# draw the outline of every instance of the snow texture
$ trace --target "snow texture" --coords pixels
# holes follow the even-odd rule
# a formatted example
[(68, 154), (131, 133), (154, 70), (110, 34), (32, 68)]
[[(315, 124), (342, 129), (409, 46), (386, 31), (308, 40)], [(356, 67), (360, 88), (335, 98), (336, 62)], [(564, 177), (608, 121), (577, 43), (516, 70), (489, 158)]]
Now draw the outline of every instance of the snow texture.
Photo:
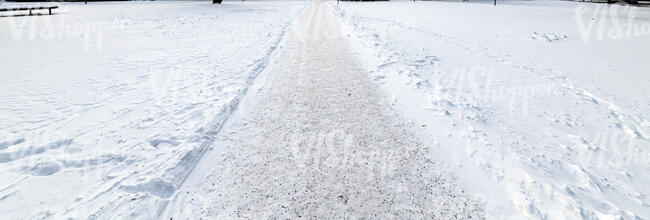
[[(0, 31), (2, 70), (0, 76), (0, 182), (0, 211), (4, 218), (20, 219), (49, 218), (135, 218), (155, 216), (157, 204), (174, 195), (186, 176), (211, 144), (226, 118), (230, 115), (252, 81), (265, 65), (288, 27), (302, 9), (303, 2), (247, 2), (226, 2), (221, 7), (205, 2), (129, 2), (80, 4), (66, 3), (52, 16), (0, 17)], [(143, 203), (150, 198), (157, 198), (156, 203)]]
[(0, 15), (0, 207), (4, 219), (114, 219), (289, 218), (347, 218), (630, 219), (650, 219), (649, 187), (650, 177), (650, 61), (650, 8), (558, 1), (500, 1), (496, 7), (487, 2), (393, 1), (389, 2), (227, 1), (218, 6), (204, 1), (157, 2), (62, 3), (52, 16), (15, 16), (13, 12)]
[(478, 218), (482, 216), (481, 208), (429, 159), (431, 147), (417, 140), (410, 131), (410, 127), (394, 114), (386, 98), (365, 74), (349, 48), (325, 2), (316, 2), (298, 22), (283, 44), (282, 56), (263, 72), (264, 78), (256, 81), (242, 106), (228, 122), (215, 142), (215, 152), (207, 155), (170, 205), (169, 217), (198, 218), (305, 218), (309, 219), (332, 218), (378, 218), (382, 219), (403, 218)]
[(369, 4), (345, 2), (333, 10), (347, 23), (349, 36), (373, 79), (393, 97), (395, 106), (416, 125), (423, 125), (417, 132), (426, 143), (436, 143), (437, 147), (432, 149), (435, 160), (456, 174), (460, 183), (470, 195), (482, 201), (488, 218), (579, 219), (650, 218), (648, 194), (650, 143), (650, 89), (647, 72), (650, 63), (644, 61), (650, 47), (649, 34), (620, 36), (611, 34), (632, 27), (648, 26), (649, 9), (554, 1), (504, 1), (497, 7), (483, 3), (435, 2), (380, 2)]

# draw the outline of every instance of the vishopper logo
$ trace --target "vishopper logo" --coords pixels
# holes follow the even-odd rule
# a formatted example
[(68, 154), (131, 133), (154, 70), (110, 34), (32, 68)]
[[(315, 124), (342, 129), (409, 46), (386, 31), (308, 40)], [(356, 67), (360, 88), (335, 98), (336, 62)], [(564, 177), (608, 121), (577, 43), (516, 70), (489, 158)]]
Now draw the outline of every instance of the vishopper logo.
[[(469, 68), (462, 67), (455, 69), (450, 73), (436, 67), (435, 74), (442, 78), (448, 77), (443, 81), (439, 81), (433, 85), (437, 91), (435, 96), (431, 97), (433, 104), (445, 107), (451, 107), (458, 106), (467, 109), (481, 110), (483, 104), (488, 103), (500, 103), (508, 108), (509, 114), (512, 116), (519, 114), (524, 116), (528, 115), (530, 97), (546, 96), (554, 94), (556, 90), (555, 85), (548, 83), (529, 85), (510, 85), (506, 86), (500, 85), (501, 81), (497, 81), (495, 75), (494, 71), (482, 66), (476, 66)], [(463, 114), (477, 120), (482, 120), (480, 115), (474, 116), (470, 116)]]
[(328, 167), (332, 167), (342, 162), (347, 164), (353, 146), (354, 137), (343, 130), (337, 129), (330, 131), (310, 131), (291, 135), (290, 142), (290, 155), (299, 161), (303, 161), (298, 165), (304, 165), (309, 164), (317, 167), (321, 166)]
[(117, 19), (107, 22), (102, 21), (90, 22), (69, 22), (69, 15), (61, 14), (62, 15), (50, 16), (11, 17), (4, 18), (2, 22), (4, 28), (0, 35), (9, 34), (13, 40), (17, 42), (26, 41), (39, 41), (50, 40), (55, 41), (65, 39), (74, 39), (79, 38), (83, 48), (83, 51), (88, 53), (94, 41), (95, 50), (103, 51), (104, 35), (105, 32), (124, 30), (128, 22), (124, 19)]
[(12, 171), (31, 176), (52, 176), (70, 169), (78, 170), (78, 180), (82, 181), (104, 177), (106, 173), (110, 172), (112, 167), (102, 165), (121, 162), (126, 158), (99, 149), (88, 151), (80, 151), (83, 147), (83, 143), (75, 142), (75, 138), (67, 138), (58, 133), (54, 133), (23, 136), (9, 143), (1, 143), (6, 146), (0, 154), (0, 163), (4, 166), (12, 167)]
[(157, 105), (162, 106), (169, 103), (176, 103), (181, 100), (190, 103), (198, 103), (205, 102), (220, 96), (223, 92), (219, 86), (209, 86), (212, 82), (210, 79), (214, 78), (215, 70), (201, 65), (189, 65), (181, 68), (177, 67), (166, 68), (155, 70), (146, 75), (149, 77), (149, 83), (154, 100)]
[(575, 8), (575, 19), (577, 27), (583, 41), (588, 42), (593, 39), (597, 40), (612, 39), (626, 39), (650, 36), (650, 25), (647, 21), (637, 20), (638, 14), (638, 7), (631, 6), (609, 5), (598, 4), (595, 8), (589, 8), (583, 5)]
[(395, 161), (398, 154), (394, 151), (381, 146), (377, 147), (369, 147), (361, 148), (357, 147), (354, 136), (340, 129), (328, 131), (313, 131), (290, 135), (290, 156), (296, 160), (298, 166), (304, 166), (325, 168), (342, 169), (353, 167), (367, 180), (380, 179), (386, 178), (395, 172), (395, 164), (391, 161)]
[(583, 147), (584, 150), (578, 151), (579, 155), (578, 155), (580, 162), (584, 165), (589, 165), (598, 168), (603, 168), (607, 167), (612, 168), (618, 168), (628, 166), (632, 166), (650, 163), (650, 152), (638, 146), (639, 140), (637, 136), (618, 130), (605, 130), (598, 133), (594, 138), (593, 142), (589, 142), (579, 137), (574, 137), (578, 141), (577, 145)]
[(343, 37), (340, 28), (334, 17), (329, 13), (330, 8), (324, 6), (312, 8), (313, 11), (308, 18), (296, 23), (302, 27), (298, 29), (298, 36), (300, 41), (319, 40), (326, 40), (339, 39)]

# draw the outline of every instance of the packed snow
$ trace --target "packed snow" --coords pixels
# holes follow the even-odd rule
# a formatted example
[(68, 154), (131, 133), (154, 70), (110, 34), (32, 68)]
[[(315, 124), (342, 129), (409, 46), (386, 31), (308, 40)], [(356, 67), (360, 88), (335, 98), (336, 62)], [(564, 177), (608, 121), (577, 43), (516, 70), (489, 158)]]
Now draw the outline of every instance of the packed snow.
[(410, 131), (411, 126), (403, 122), (393, 111), (380, 90), (367, 76), (351, 52), (335, 18), (328, 10), (327, 2), (316, 2), (296, 24), (282, 42), (283, 48), (279, 55), (265, 70), (251, 88), (240, 108), (226, 123), (214, 144), (220, 148), (205, 156), (167, 208), (167, 217), (179, 218), (279, 218), (283, 219), (358, 218), (394, 219), (479, 218), (483, 216), (481, 207), (439, 168), (429, 157), (431, 145), (419, 142)]
[[(546, 0), (540, 1), (486, 1), (458, 2), (405, 1), (375, 2), (295, 1), (227, 1), (220, 5), (202, 1), (56, 3), (61, 7), (51, 16), (17, 16), (20, 12), (0, 13), (0, 202), (0, 212), (7, 219), (51, 219), (344, 218), (388, 218), (589, 219), (650, 219), (650, 74), (650, 8)], [(21, 3), (1, 3), (2, 8)]]

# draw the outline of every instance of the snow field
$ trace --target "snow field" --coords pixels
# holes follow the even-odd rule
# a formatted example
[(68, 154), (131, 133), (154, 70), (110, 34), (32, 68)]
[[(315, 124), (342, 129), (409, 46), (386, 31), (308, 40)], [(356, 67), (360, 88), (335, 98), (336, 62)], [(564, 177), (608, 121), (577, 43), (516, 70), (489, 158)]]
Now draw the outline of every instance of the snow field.
[[(482, 215), (495, 219), (649, 219), (650, 145), (650, 62), (650, 9), (563, 1), (500, 1), (497, 8), (485, 2), (414, 2), (410, 1), (318, 3), (295, 1), (232, 1), (219, 5), (191, 2), (143, 2), (63, 3), (53, 16), (0, 17), (0, 153), (0, 212), (6, 218), (124, 218), (153, 219), (163, 217), (317, 217), (366, 216), (459, 217)], [(353, 153), (322, 149), (341, 146)]]
[[(496, 7), (480, 3), (436, 2), (387, 2), (368, 4), (346, 2), (333, 9), (348, 26), (348, 33), (372, 78), (393, 97), (395, 107), (421, 127), (418, 132), (422, 138), (437, 145), (432, 155), (454, 173), (467, 191), (476, 198), (484, 201), (489, 218), (551, 218), (555, 219), (596, 218), (648, 218), (648, 149), (649, 143), (648, 106), (647, 62), (640, 61), (649, 55), (647, 38), (630, 36), (625, 38), (598, 36), (598, 28), (605, 32), (617, 29), (616, 16), (636, 27), (645, 25), (650, 11), (644, 8), (636, 9), (636, 14), (623, 13), (626, 8), (604, 9), (597, 4), (547, 1), (507, 1)], [(597, 26), (585, 35), (584, 25)]]
[(63, 3), (58, 14), (50, 16), (8, 17), (0, 19), (0, 40), (5, 43), (0, 56), (3, 67), (0, 82), (1, 143), (0, 148), (1, 175), (0, 210), (8, 218), (71, 217), (79, 218), (98, 217), (129, 217), (156, 215), (148, 207), (173, 195), (198, 160), (248, 87), (275, 49), (288, 25), (302, 8), (302, 2), (232, 2), (218, 7), (206, 2), (110, 2), (93, 4)]

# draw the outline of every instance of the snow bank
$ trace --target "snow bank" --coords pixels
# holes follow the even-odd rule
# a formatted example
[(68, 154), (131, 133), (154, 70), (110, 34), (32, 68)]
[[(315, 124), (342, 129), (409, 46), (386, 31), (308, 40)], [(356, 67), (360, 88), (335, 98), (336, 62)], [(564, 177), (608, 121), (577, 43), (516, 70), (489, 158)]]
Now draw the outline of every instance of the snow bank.
[(265, 66), (287, 28), (302, 8), (302, 2), (226, 2), (222, 5), (213, 5), (208, 2), (109, 2), (84, 5), (80, 3), (64, 3), (54, 16), (0, 17), (0, 33), (2, 69), (0, 76), (0, 145), (0, 211), (5, 218), (73, 217), (78, 218), (152, 217), (165, 207), (166, 199), (172, 196), (210, 144), (214, 135), (231, 113), (254, 78)]
[(648, 191), (650, 148), (650, 84), (647, 72), (650, 43), (643, 27), (648, 26), (649, 9), (553, 1), (506, 1), (495, 7), (485, 3), (441, 2), (377, 2), (369, 3), (343, 2), (332, 7), (348, 29), (351, 45), (359, 45), (356, 49), (360, 59), (366, 64), (371, 76), (394, 99), (394, 106), (418, 126), (421, 137), (438, 146), (434, 157), (455, 173), (466, 189), (484, 203), (490, 218), (548, 218), (552, 219), (603, 218), (650, 218)]

